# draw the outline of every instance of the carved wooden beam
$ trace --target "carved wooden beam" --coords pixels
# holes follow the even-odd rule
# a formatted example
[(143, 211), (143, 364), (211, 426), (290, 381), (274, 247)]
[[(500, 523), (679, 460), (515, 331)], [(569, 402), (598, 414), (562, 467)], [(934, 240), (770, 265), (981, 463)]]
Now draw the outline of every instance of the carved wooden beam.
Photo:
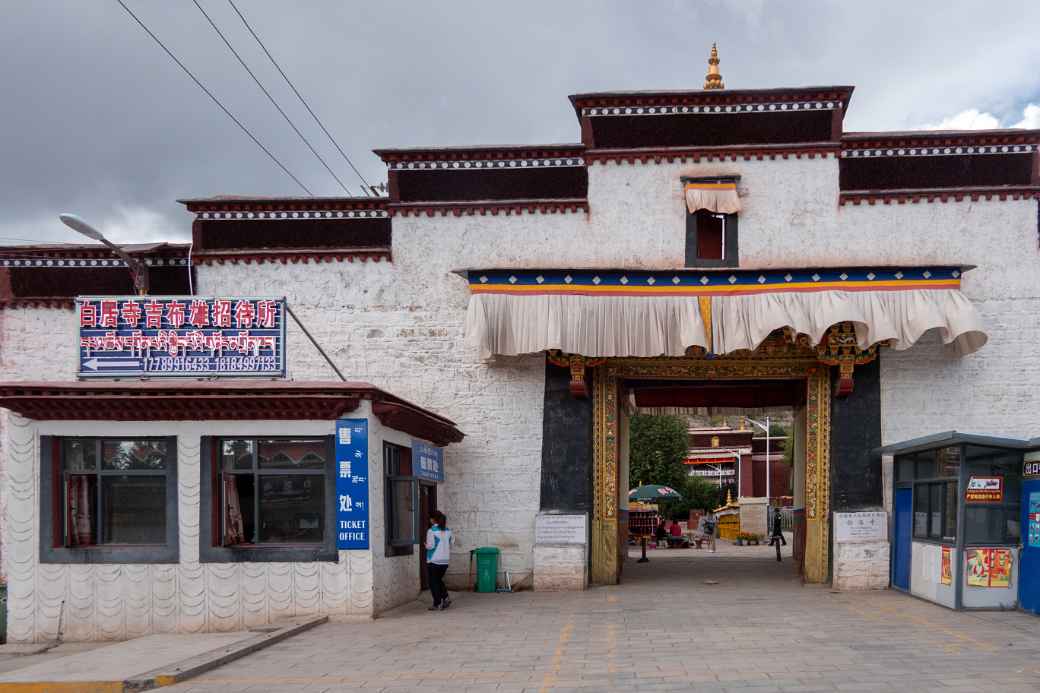
[(604, 358), (590, 358), (580, 355), (565, 354), (555, 350), (547, 351), (547, 357), (550, 363), (557, 366), (569, 369), (571, 377), (569, 387), (571, 395), (576, 398), (583, 399), (588, 397), (588, 389), (586, 381), (586, 369), (606, 363)]
[(859, 349), (854, 326), (851, 322), (843, 322), (830, 327), (821, 343), (816, 347), (817, 357), (822, 364), (839, 367), (839, 379), (835, 386), (834, 397), (843, 398), (852, 393), (854, 385), (853, 376), (855, 366), (869, 363), (877, 358), (878, 343), (865, 350)]

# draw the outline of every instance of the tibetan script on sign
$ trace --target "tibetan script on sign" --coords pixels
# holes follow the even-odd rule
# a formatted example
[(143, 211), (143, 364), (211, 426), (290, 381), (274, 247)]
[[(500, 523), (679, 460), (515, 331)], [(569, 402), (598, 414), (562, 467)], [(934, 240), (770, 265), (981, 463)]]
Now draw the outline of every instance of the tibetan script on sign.
[(583, 514), (565, 514), (541, 513), (536, 516), (535, 539), (536, 544), (586, 544), (588, 535), (587, 524), (587, 516)]
[(284, 298), (228, 298), (131, 296), (127, 297), (78, 297), (77, 302), (79, 325), (79, 373), (80, 377), (191, 376), (285, 376), (285, 324), (286, 310)]

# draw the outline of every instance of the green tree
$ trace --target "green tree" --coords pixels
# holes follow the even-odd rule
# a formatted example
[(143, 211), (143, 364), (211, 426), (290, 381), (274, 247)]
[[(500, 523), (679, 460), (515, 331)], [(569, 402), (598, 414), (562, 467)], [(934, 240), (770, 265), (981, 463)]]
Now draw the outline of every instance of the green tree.
[(688, 476), (683, 463), (688, 450), (688, 435), (686, 422), (678, 416), (663, 416), (635, 415), (630, 422), (630, 483), (632, 487), (642, 484), (658, 484), (670, 486), (682, 493)]
[(719, 487), (716, 483), (700, 477), (687, 477), (682, 486), (675, 489), (683, 495), (683, 500), (669, 502), (666, 512), (671, 519), (678, 520), (688, 520), (690, 510), (712, 510), (722, 504), (724, 501), (719, 500)]

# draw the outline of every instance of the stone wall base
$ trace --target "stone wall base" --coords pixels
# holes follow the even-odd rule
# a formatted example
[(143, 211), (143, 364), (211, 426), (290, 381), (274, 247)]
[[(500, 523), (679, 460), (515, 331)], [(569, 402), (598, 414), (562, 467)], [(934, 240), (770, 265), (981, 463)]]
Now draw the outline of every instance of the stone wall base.
[(588, 570), (587, 547), (583, 545), (534, 545), (534, 590), (539, 591), (581, 591), (588, 587)]
[(862, 543), (834, 543), (833, 588), (840, 591), (850, 591), (880, 589), (886, 589), (889, 583), (890, 546), (888, 540)]

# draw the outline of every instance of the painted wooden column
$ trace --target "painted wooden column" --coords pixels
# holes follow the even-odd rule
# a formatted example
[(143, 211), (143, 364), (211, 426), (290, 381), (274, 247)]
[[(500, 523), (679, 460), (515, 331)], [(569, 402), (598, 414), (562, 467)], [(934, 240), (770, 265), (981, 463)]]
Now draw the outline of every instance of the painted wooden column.
[(829, 572), (830, 426), (830, 373), (827, 367), (821, 365), (810, 371), (807, 382), (805, 487), (806, 531), (805, 580), (811, 583), (823, 583), (829, 579)]
[(617, 584), (620, 565), (620, 556), (618, 544), (618, 417), (617, 382), (615, 369), (608, 365), (595, 368), (593, 393), (594, 439), (594, 509), (591, 526), (591, 562), (590, 579), (592, 583), (602, 585)]

